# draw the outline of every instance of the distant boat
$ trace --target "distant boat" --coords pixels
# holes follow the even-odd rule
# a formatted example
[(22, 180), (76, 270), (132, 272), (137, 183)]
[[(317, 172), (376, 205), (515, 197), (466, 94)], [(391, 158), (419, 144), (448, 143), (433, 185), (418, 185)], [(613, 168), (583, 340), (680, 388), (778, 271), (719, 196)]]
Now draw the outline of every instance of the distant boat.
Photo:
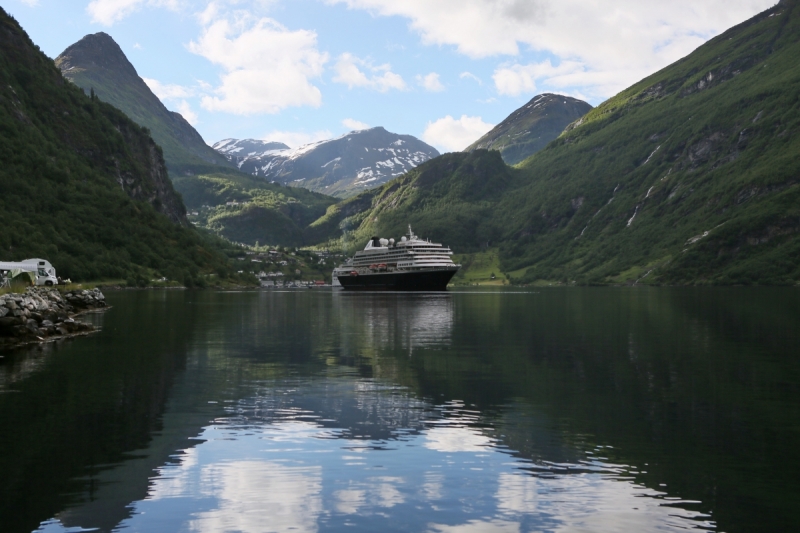
[(355, 252), (355, 256), (333, 270), (332, 286), (340, 286), (346, 290), (423, 291), (445, 291), (448, 283), (462, 265), (454, 263), (451, 258), (453, 252), (446, 246), (418, 238), (409, 226), (409, 232), (397, 242), (393, 239), (373, 237), (362, 251)]

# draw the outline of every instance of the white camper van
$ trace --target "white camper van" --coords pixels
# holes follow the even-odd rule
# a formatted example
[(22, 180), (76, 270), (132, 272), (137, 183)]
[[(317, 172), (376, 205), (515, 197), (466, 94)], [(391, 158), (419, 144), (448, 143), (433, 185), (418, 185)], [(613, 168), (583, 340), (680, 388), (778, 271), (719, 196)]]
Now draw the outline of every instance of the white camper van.
[[(18, 262), (4, 262), (0, 261), (0, 280), (9, 280), (23, 272), (31, 273), (35, 286), (53, 286), (58, 284), (58, 280), (56, 276), (56, 271), (50, 262), (46, 260), (37, 258), (33, 258)], [(0, 281), (1, 286), (4, 281)]]

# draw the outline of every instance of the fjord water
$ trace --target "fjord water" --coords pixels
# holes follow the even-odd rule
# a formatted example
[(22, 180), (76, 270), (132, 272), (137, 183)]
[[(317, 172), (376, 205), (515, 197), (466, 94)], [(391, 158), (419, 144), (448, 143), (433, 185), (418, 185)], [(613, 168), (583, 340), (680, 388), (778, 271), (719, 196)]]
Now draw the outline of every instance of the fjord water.
[(252, 292), (154, 291), (108, 293), (111, 311), (87, 316), (103, 329), (91, 337), (5, 354), (0, 363), (0, 530), (6, 532), (122, 531), (143, 532), (425, 531), (438, 532), (616, 531), (799, 531), (800, 473), (800, 293), (795, 289), (561, 288), (533, 290), (456, 290), (443, 294), (352, 294), (320, 290)]

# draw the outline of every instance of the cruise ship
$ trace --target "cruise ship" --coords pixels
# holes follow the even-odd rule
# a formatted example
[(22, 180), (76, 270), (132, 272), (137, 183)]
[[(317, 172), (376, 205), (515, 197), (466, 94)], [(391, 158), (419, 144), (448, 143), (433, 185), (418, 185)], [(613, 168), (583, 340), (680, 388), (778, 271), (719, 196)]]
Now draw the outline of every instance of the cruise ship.
[(352, 258), (333, 270), (332, 284), (348, 290), (429, 291), (442, 291), (461, 266), (453, 262), (451, 258), (452, 252), (448, 247), (418, 238), (409, 226), (409, 232), (398, 241), (374, 237), (368, 242), (364, 250), (356, 252)]

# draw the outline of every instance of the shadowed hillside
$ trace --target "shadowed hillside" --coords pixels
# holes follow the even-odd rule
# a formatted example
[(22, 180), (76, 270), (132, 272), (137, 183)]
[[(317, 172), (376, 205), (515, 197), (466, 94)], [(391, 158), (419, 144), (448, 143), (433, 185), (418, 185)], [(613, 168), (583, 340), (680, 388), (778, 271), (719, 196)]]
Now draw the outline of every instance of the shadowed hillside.
[(20, 260), (31, 257), (49, 258), (62, 276), (80, 279), (143, 277), (155, 271), (174, 279), (192, 280), (204, 271), (227, 272), (227, 259), (188, 225), (183, 204), (171, 185), (160, 149), (146, 131), (110, 105), (66, 82), (51, 60), (38, 50), (14, 19), (0, 9), (0, 147), (3, 164), (0, 168), (0, 249), (3, 260)]

